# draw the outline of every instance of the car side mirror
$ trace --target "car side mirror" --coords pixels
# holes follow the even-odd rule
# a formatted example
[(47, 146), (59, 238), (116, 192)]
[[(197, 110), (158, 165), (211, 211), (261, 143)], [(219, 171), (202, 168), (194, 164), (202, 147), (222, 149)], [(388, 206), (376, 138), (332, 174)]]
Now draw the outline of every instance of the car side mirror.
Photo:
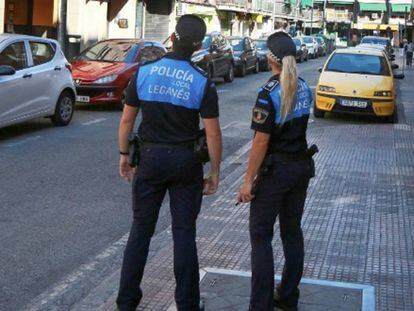
[(0, 76), (10, 76), (15, 74), (16, 72), (15, 68), (12, 67), (7, 65), (0, 65)]
[(321, 74), (322, 70), (322, 67), (320, 67), (317, 69)]
[(404, 79), (405, 77), (405, 75), (403, 74), (394, 74), (393, 78), (394, 76), (394, 79)]
[(392, 64), (391, 67), (393, 70), (396, 69), (400, 68), (399, 67), (399, 65), (397, 64)]

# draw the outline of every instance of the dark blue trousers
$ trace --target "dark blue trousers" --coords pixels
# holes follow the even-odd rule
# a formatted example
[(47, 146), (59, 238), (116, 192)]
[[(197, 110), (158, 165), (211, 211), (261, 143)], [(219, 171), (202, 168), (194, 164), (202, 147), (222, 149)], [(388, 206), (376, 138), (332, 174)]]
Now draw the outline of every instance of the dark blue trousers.
[(304, 255), (304, 249), (303, 236), (301, 228), (301, 222), (311, 170), (309, 159), (294, 161), (275, 163), (275, 169), (268, 175), (260, 176), (255, 198), (251, 203), (249, 225), (252, 250), (251, 254), (252, 282), (250, 310), (255, 311), (268, 311), (273, 310), (274, 284), (274, 263), (272, 243), (276, 218), (279, 214), (280, 232), (285, 259), (281, 283), (278, 289), (279, 294), (286, 304), (293, 306), (297, 306), (299, 295), (298, 286), (303, 273)]
[(172, 230), (174, 245), (174, 271), (176, 282), (175, 298), (178, 310), (198, 310), (200, 297), (199, 290), (199, 269), (196, 244), (196, 220), (201, 207), (203, 184), (203, 172), (202, 165), (197, 162), (191, 150), (162, 147), (143, 148), (141, 155), (141, 161), (133, 183), (133, 222), (129, 237), (124, 254), (117, 304), (120, 310), (135, 310), (143, 296), (140, 286), (149, 250), (150, 241), (154, 233), (161, 205), (167, 191), (169, 192), (172, 223)]

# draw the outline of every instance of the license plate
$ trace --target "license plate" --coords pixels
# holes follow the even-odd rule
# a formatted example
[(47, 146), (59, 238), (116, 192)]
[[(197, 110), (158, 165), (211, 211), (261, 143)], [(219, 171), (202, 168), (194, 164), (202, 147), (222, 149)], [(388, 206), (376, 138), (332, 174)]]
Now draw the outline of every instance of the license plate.
[(90, 101), (90, 97), (88, 96), (76, 96), (76, 101), (78, 102), (89, 103)]
[(368, 103), (367, 101), (354, 100), (342, 99), (340, 101), (340, 105), (347, 107), (365, 108), (367, 107)]

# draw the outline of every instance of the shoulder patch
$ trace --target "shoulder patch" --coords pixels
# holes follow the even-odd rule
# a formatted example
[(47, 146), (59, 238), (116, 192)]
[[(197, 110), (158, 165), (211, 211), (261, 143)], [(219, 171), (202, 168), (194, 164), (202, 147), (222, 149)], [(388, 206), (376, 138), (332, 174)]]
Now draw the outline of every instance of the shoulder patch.
[(267, 91), (270, 92), (275, 89), (276, 86), (280, 84), (279, 83), (277, 80), (272, 80), (265, 84), (262, 88)]
[(264, 124), (266, 121), (269, 115), (269, 113), (268, 111), (264, 109), (259, 107), (255, 107), (253, 110), (253, 122), (259, 124)]

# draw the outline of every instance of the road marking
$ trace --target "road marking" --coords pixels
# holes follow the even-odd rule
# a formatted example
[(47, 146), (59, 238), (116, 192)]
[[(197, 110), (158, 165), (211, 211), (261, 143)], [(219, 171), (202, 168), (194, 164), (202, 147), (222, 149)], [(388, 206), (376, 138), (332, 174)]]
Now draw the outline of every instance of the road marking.
[(86, 122), (80, 124), (86, 126), (99, 123), (108, 120), (105, 118), (99, 118), (97, 119), (96, 119)]
[(35, 137), (30, 137), (17, 142), (16, 143), (6, 144), (5, 147), (9, 147), (9, 148), (25, 144), (26, 143), (37, 140), (41, 138), (41, 136), (33, 136)]
[[(59, 299), (64, 293), (77, 286), (88, 273), (95, 270), (99, 267), (99, 263), (112, 256), (121, 252), (125, 246), (129, 236), (128, 232), (118, 240), (112, 244), (95, 257), (92, 261), (82, 265), (71, 273), (58, 282), (52, 287), (48, 289), (31, 301), (23, 310), (35, 311), (39, 311), (47, 309), (48, 304)], [(250, 150), (252, 142), (250, 141), (239, 149), (231, 155), (230, 155), (223, 161), (222, 170), (223, 171), (236, 161), (240, 159), (244, 154)], [(241, 182), (243, 175), (233, 183), (231, 187), (234, 187), (235, 184)], [(215, 201), (223, 197), (223, 193), (215, 199)], [(222, 182), (223, 184), (225, 179), (232, 175), (232, 171)], [(228, 191), (232, 188), (228, 188), (223, 191)]]

